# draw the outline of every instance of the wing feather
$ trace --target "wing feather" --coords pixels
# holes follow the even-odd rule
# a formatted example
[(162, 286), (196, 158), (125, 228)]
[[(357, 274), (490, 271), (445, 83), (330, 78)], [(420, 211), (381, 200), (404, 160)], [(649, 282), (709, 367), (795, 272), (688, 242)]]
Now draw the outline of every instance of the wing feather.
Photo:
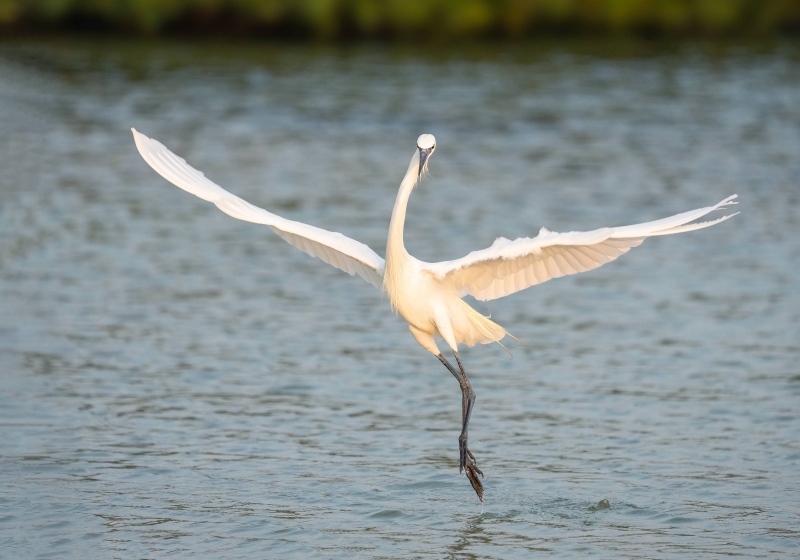
[(267, 225), (284, 240), (302, 251), (352, 275), (357, 274), (376, 287), (381, 288), (385, 261), (366, 245), (341, 234), (283, 218), (251, 204), (227, 191), (206, 178), (203, 173), (193, 168), (182, 158), (174, 154), (159, 142), (132, 129), (138, 151), (147, 163), (160, 175), (180, 188), (216, 205), (220, 210), (237, 219)]
[(710, 221), (689, 223), (715, 210), (736, 203), (734, 194), (713, 206), (697, 209), (659, 220), (635, 225), (582, 232), (556, 233), (543, 228), (536, 238), (519, 238), (512, 241), (499, 237), (490, 248), (471, 253), (460, 259), (437, 263), (424, 263), (423, 268), (460, 296), (471, 295), (479, 300), (497, 299), (551, 279), (594, 269), (614, 260), (651, 236), (679, 233), (707, 227), (721, 222), (737, 214), (732, 214)]

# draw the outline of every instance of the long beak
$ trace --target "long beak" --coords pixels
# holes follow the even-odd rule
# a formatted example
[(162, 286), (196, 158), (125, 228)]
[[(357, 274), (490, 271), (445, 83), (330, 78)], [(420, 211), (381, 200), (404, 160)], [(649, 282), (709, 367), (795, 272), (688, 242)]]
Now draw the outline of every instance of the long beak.
[(432, 149), (420, 149), (420, 157), (418, 175), (418, 180), (422, 176), (423, 172), (424, 172), (428, 157), (432, 153)]

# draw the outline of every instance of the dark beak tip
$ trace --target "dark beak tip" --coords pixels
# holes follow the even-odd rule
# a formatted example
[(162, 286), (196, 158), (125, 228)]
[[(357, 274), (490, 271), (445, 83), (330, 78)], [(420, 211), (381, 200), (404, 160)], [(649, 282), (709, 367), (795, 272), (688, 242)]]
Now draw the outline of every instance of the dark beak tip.
[(425, 169), (425, 165), (427, 161), (429, 156), (432, 152), (432, 150), (426, 150), (420, 149), (420, 159), (418, 173), (418, 177), (420, 177)]

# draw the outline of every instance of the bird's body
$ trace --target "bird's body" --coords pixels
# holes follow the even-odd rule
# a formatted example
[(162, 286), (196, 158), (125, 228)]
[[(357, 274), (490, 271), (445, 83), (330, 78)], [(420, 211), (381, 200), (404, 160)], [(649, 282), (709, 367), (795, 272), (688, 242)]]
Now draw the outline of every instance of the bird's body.
[(439, 354), (434, 337), (442, 338), (454, 352), (459, 344), (473, 345), (477, 343), (487, 343), (501, 340), (505, 334), (504, 329), (477, 312), (468, 305), (430, 270), (431, 265), (415, 258), (408, 253), (403, 242), (404, 226), (408, 199), (421, 174), (419, 153), (415, 153), (400, 187), (392, 214), (387, 242), (383, 287), (393, 308), (408, 322), (411, 333), (421, 345), (435, 355)]
[(384, 284), (393, 306), (406, 321), (413, 336), (423, 347), (435, 355), (440, 353), (433, 337), (443, 339), (451, 349), (457, 348), (460, 343), (469, 346), (479, 343), (499, 342), (507, 334), (504, 329), (478, 312), (447, 288), (428, 271), (423, 268), (424, 263), (411, 257), (404, 262), (390, 266), (387, 260), (387, 270), (399, 269), (395, 274), (386, 276)]
[[(353, 275), (357, 274), (386, 293), (391, 305), (408, 323), (410, 332), (418, 343), (437, 357), (458, 380), (462, 394), (462, 431), (459, 438), (460, 468), (465, 471), (480, 499), (484, 489), (477, 475), (481, 474), (467, 445), (467, 429), (475, 397), (457, 351), (459, 345), (499, 342), (508, 334), (504, 328), (473, 309), (462, 298), (468, 294), (479, 300), (497, 299), (556, 277), (590, 270), (615, 259), (651, 236), (679, 233), (707, 227), (730, 218), (732, 214), (707, 222), (694, 222), (712, 211), (734, 203), (735, 194), (717, 204), (647, 223), (582, 232), (556, 233), (542, 228), (536, 238), (497, 239), (492, 246), (453, 261), (426, 263), (411, 256), (404, 247), (403, 236), (408, 199), (427, 167), (428, 159), (435, 149), (435, 138), (428, 134), (421, 135), (400, 187), (390, 221), (385, 261), (367, 246), (343, 235), (286, 219), (252, 205), (218, 186), (159, 143), (133, 129), (137, 148), (146, 162), (165, 178), (185, 190), (216, 205), (227, 214), (243, 220), (268, 225), (285, 240), (303, 251)], [(439, 351), (435, 338), (441, 338), (454, 353), (459, 368), (453, 367)]]

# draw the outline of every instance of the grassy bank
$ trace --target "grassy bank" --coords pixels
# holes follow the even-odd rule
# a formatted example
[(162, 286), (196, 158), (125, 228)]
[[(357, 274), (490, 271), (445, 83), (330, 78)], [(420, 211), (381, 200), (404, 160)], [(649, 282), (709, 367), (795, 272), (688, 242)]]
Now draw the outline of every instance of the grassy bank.
[(475, 37), (526, 37), (550, 33), (626, 33), (677, 36), (761, 35), (800, 31), (800, 0), (0, 0), (0, 28), (4, 33), (34, 31), (78, 31), (123, 32), (129, 34), (205, 34), (290, 37), (331, 39), (364, 38), (373, 39)]

